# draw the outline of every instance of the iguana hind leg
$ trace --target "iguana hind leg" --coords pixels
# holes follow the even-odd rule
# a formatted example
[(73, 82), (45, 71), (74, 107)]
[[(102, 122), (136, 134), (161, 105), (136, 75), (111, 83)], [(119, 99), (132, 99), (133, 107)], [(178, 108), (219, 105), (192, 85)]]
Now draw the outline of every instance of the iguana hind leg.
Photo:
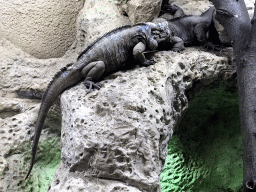
[(98, 89), (102, 88), (100, 87), (102, 86), (98, 83), (93, 82), (96, 81), (103, 75), (103, 74), (105, 70), (105, 65), (103, 61), (95, 61), (97, 62), (92, 62), (85, 66), (82, 70), (82, 74), (85, 78), (84, 82), (83, 83), (89, 88), (88, 93), (91, 92), (92, 88), (94, 87)]
[(200, 23), (196, 25), (194, 29), (194, 32), (197, 38), (197, 39), (201, 44), (204, 47), (208, 49), (217, 50), (215, 51), (220, 51), (222, 50), (221, 46), (213, 44), (213, 43), (209, 41), (209, 32), (207, 31), (208, 29), (208, 25), (204, 23)]

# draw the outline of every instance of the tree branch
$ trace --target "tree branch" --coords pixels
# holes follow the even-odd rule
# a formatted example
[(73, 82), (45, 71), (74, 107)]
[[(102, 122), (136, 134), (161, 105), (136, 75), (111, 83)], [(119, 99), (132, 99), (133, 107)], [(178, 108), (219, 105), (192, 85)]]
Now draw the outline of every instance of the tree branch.
[(246, 46), (247, 42), (248, 33), (250, 30), (251, 26), (249, 17), (245, 4), (243, 0), (235, 1), (237, 0), (211, 0), (214, 5), (216, 9), (216, 18), (224, 27), (227, 30), (232, 41), (235, 54), (237, 55), (240, 51), (235, 48), (241, 48), (240, 44)]
[(256, 47), (255, 43), (256, 45), (256, 0), (255, 2), (254, 15), (251, 21), (252, 27), (252, 33), (251, 31), (252, 37), (252, 42), (254, 42), (254, 47)]
[(216, 8), (216, 19), (224, 26), (233, 42), (232, 44), (236, 58), (237, 70), (237, 80), (239, 95), (239, 105), (241, 128), (243, 137), (244, 155), (244, 178), (243, 180), (244, 192), (256, 191), (256, 74), (256, 28), (256, 9), (255, 9), (253, 18), (251, 22), (244, 2), (243, 0), (211, 0)]

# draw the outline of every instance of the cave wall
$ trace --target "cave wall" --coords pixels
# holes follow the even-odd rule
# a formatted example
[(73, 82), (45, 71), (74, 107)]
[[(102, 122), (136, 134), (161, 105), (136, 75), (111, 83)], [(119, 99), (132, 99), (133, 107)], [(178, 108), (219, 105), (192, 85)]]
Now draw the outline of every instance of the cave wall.
[(243, 175), (242, 144), (239, 115), (238, 96), (238, 91), (236, 85), (236, 81), (235, 76), (224, 82), (216, 81), (207, 86), (200, 85), (194, 86), (190, 91), (196, 91), (196, 93), (187, 93), (195, 96), (189, 102), (188, 108), (182, 116), (181, 122), (176, 128), (173, 136), (170, 141), (165, 166), (161, 175), (161, 180), (162, 192), (173, 191), (178, 191), (225, 192), (229, 191), (236, 192), (242, 191)]

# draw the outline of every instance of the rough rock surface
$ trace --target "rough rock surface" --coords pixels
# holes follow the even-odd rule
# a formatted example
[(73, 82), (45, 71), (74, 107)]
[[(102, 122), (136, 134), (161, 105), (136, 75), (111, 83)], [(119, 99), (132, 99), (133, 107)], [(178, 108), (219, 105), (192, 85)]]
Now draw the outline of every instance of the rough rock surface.
[(254, 10), (254, 1), (250, 0), (244, 0), (249, 14), (250, 18), (254, 17), (253, 16)]
[(172, 2), (180, 7), (184, 10), (185, 14), (193, 14), (198, 15), (205, 11), (212, 5), (210, 1), (208, 0), (198, 0), (194, 1), (188, 0), (180, 0), (182, 1), (176, 0), (171, 0), (171, 2)]
[[(61, 98), (63, 115), (62, 142), (63, 147), (62, 162), (51, 185), (51, 191), (59, 191), (60, 186), (63, 191), (79, 187), (73, 183), (78, 183), (82, 189), (100, 189), (107, 185), (110, 191), (142, 191), (159, 190), (160, 173), (167, 153), (168, 140), (172, 133), (175, 122), (187, 105), (187, 100), (184, 94), (185, 89), (191, 86), (193, 79), (212, 79), (224, 76), (232, 71), (232, 66), (227, 64), (227, 59), (202, 51), (190, 48), (181, 53), (165, 52), (156, 53), (153, 58), (157, 61), (155, 65), (148, 67), (137, 67), (131, 70), (118, 72), (107, 77), (102, 82), (104, 86), (100, 91), (96, 90), (90, 94), (86, 95), (86, 90), (82, 84), (64, 92)], [(30, 157), (30, 149), (28, 145), (33, 134), (39, 103), (35, 100), (17, 98), (17, 90), (44, 90), (54, 73), (62, 66), (68, 63), (68, 59), (50, 59), (44, 60), (36, 59), (16, 48), (7, 41), (1, 40), (0, 46), (1, 54), (1, 81), (0, 85), (1, 101), (1, 121), (0, 125), (1, 133), (1, 175), (0, 180), (2, 184), (0, 190), (10, 189), (17, 191), (18, 184), (23, 180), (28, 162), (23, 157)], [(49, 135), (47, 131), (43, 131), (41, 142)], [(48, 69), (50, 65), (52, 70)]]
[(77, 20), (77, 32), (76, 39), (70, 49), (66, 54), (65, 57), (70, 57), (75, 56), (82, 51), (91, 43), (99, 37), (103, 35), (107, 32), (118, 27), (131, 24), (130, 20), (119, 11), (116, 1), (112, 0), (107, 1), (97, 0), (86, 0), (83, 9), (79, 13)]
[[(193, 48), (189, 48), (180, 53), (166, 52), (156, 53), (153, 57), (156, 61), (155, 65), (148, 67), (139, 67), (126, 71), (118, 72), (107, 77), (102, 82), (104, 87), (99, 91), (86, 95), (86, 91), (82, 84), (78, 85), (67, 91), (61, 96), (63, 119), (62, 117), (63, 128), (62, 133), (63, 157), (59, 168), (51, 185), (51, 191), (75, 191), (79, 190), (86, 191), (99, 191), (106, 188), (107, 191), (160, 191), (160, 174), (167, 152), (168, 140), (172, 133), (175, 124), (183, 111), (187, 106), (187, 100), (184, 93), (185, 89), (189, 88), (194, 80), (211, 81), (216, 78), (224, 78), (233, 72), (233, 66), (228, 64), (227, 59)], [(0, 134), (0, 191), (19, 191), (21, 187), (32, 186), (31, 181), (37, 181), (38, 176), (25, 184), (23, 180), (27, 170), (31, 150), (30, 146), (40, 102), (36, 100), (18, 98), (17, 91), (31, 91), (35, 93), (44, 90), (56, 71), (75, 58), (77, 53), (84, 47), (106, 31), (121, 25), (131, 23), (127, 18), (118, 13), (112, 1), (104, 2), (103, 10), (97, 9), (97, 5), (102, 5), (100, 1), (87, 1), (88, 15), (84, 8), (80, 13), (82, 15), (78, 21), (79, 26), (77, 38), (70, 51), (63, 58), (43, 59), (37, 59), (16, 48), (8, 41), (1, 39), (0, 44)], [(42, 134), (40, 142), (49, 137), (50, 133), (45, 129)], [(34, 169), (34, 173), (42, 171), (42, 168)], [(48, 181), (52, 179), (45, 177)], [(40, 180), (40, 185), (44, 181)]]
[[(102, 82), (104, 86), (101, 90), (88, 94), (83, 85), (81, 84), (66, 91), (61, 95), (62, 117), (62, 160), (59, 168), (51, 185), (50, 191), (57, 191), (74, 190), (78, 187), (70, 183), (78, 182), (81, 189), (85, 191), (92, 191), (92, 186), (96, 188), (100, 191), (102, 184), (97, 184), (102, 182), (106, 185), (109, 191), (115, 191), (115, 188), (123, 186), (124, 189), (119, 191), (133, 191), (130, 186), (136, 187), (140, 191), (155, 192), (160, 191), (160, 175), (167, 153), (167, 147), (169, 139), (172, 134), (174, 126), (181, 114), (187, 108), (187, 100), (184, 91), (192, 85), (192, 81), (203, 79), (210, 81), (217, 78), (225, 78), (231, 75), (233, 71), (233, 66), (227, 64), (227, 59), (205, 52), (201, 52), (195, 49), (191, 48), (181, 53), (165, 52), (156, 53), (153, 57), (156, 61), (155, 65), (148, 67), (137, 68), (127, 71), (118, 72), (105, 78)], [(107, 185), (107, 180), (115, 180), (115, 183), (111, 182)], [(88, 179), (92, 182), (88, 185)]]
[(76, 30), (76, 18), (79, 10), (83, 8), (84, 0), (71, 1), (61, 0), (49, 0), (41, 1), (43, 0), (20, 1), (5, 0), (0, 2), (0, 36), (4, 37), (9, 40), (14, 44), (18, 46), (23, 50), (38, 58), (46, 58), (59, 57), (63, 56), (75, 40)]
[[(14, 46), (8, 41), (4, 39), (0, 39), (0, 67), (1, 71), (0, 76), (0, 147), (0, 191), (18, 191), (19, 186), (18, 184), (23, 181), (26, 170), (27, 163), (25, 157), (29, 156), (31, 148), (28, 144), (30, 143), (33, 135), (35, 123), (40, 104), (38, 100), (21, 98), (17, 95), (21, 91), (31, 91), (35, 93), (40, 90), (44, 90), (56, 71), (68, 61), (67, 59), (37, 59), (22, 51)], [(41, 141), (45, 139), (47, 134), (44, 129), (44, 133)], [(49, 70), (49, 66), (51, 66), (51, 70)]]
[(147, 22), (152, 20), (158, 16), (160, 12), (161, 6), (161, 0), (139, 0), (141, 1), (134, 0), (130, 0), (125, 3), (124, 3), (120, 0), (119, 0), (119, 4), (122, 12), (124, 12), (124, 14), (127, 14), (130, 20), (134, 25), (134, 23), (143, 22)]

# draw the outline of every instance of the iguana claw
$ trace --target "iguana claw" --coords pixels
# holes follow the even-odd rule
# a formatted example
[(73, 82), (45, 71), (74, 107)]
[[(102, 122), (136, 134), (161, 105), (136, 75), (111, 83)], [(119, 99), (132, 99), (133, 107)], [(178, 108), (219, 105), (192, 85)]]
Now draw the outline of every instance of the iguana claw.
[(99, 89), (103, 86), (99, 83), (93, 83), (95, 82), (88, 80), (86, 80), (83, 82), (85, 86), (89, 89), (87, 93), (90, 93), (91, 92), (93, 87), (97, 88), (98, 89)]
[(150, 59), (148, 60), (147, 60), (141, 65), (146, 66), (153, 65), (154, 63), (154, 59)]

